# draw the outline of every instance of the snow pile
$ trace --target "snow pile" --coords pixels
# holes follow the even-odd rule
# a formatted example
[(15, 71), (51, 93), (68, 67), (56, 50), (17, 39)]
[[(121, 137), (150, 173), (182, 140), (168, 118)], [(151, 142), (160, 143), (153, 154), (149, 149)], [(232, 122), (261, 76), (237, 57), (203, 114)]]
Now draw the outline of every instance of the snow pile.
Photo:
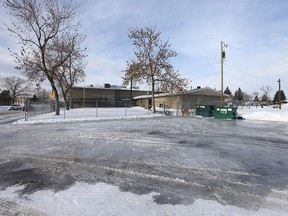
[(238, 114), (248, 120), (254, 120), (271, 121), (288, 122), (288, 105), (286, 104), (284, 105), (282, 105), (282, 109), (273, 108), (273, 106), (264, 106), (262, 109), (260, 106), (256, 107), (239, 107), (238, 110)]

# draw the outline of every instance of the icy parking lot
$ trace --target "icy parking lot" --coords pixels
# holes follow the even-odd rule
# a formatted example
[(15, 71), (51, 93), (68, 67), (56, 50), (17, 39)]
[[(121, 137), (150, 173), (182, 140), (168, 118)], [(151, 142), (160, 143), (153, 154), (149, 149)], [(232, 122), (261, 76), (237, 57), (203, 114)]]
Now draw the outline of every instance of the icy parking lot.
[(253, 121), (224, 121), (203, 118), (180, 116), (159, 116), (151, 118), (111, 119), (86, 122), (70, 122), (43, 124), (27, 124), (1, 125), (0, 181), (0, 215), (15, 215), (21, 213), (25, 215), (228, 215), (287, 215), (288, 209), (288, 148), (288, 123)]

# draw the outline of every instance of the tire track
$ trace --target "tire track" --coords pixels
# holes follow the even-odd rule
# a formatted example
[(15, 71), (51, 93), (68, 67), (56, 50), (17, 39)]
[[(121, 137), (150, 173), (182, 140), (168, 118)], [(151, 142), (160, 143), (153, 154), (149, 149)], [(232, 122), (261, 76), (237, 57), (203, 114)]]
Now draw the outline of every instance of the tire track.
[[(70, 157), (27, 154), (8, 155), (18, 160), (27, 161), (40, 167), (45, 174), (48, 170), (55, 174), (60, 173), (70, 176), (76, 181), (91, 183), (103, 182), (115, 185), (125, 190), (140, 194), (145, 194), (153, 191), (162, 194), (167, 194), (161, 198), (163, 199), (167, 196), (174, 196), (179, 200), (180, 193), (183, 199), (178, 202), (193, 202), (195, 198), (209, 199), (213, 199), (224, 204), (229, 204), (241, 207), (256, 209), (263, 205), (265, 201), (265, 197), (268, 193), (261, 192), (267, 190), (267, 186), (263, 184), (257, 184), (247, 181), (240, 181), (239, 178), (250, 176), (250, 174), (245, 172), (229, 170), (224, 171), (205, 167), (172, 166), (152, 162), (107, 160), (86, 160), (75, 157)], [(252, 178), (263, 178), (263, 176), (254, 174)]]

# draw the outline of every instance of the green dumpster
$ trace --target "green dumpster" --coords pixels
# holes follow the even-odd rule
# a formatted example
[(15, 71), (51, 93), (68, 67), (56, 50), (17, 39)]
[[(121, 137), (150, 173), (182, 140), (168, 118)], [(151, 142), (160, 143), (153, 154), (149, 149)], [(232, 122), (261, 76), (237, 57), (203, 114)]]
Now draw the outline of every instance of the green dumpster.
[(196, 115), (204, 117), (210, 117), (214, 116), (214, 105), (196, 105)]
[(237, 117), (237, 107), (216, 107), (215, 112), (215, 118), (218, 119), (236, 119)]

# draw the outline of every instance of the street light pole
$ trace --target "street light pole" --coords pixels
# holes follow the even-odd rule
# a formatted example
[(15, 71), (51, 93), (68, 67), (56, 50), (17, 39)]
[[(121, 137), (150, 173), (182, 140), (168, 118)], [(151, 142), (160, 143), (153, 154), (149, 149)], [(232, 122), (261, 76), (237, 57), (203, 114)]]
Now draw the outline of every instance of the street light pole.
[(223, 62), (225, 58), (225, 52), (224, 47), (228, 48), (226, 47), (229, 45), (225, 44), (222, 40), (220, 44), (221, 48), (220, 58), (221, 62), (221, 106), (225, 105), (224, 104), (224, 85), (223, 70)]

